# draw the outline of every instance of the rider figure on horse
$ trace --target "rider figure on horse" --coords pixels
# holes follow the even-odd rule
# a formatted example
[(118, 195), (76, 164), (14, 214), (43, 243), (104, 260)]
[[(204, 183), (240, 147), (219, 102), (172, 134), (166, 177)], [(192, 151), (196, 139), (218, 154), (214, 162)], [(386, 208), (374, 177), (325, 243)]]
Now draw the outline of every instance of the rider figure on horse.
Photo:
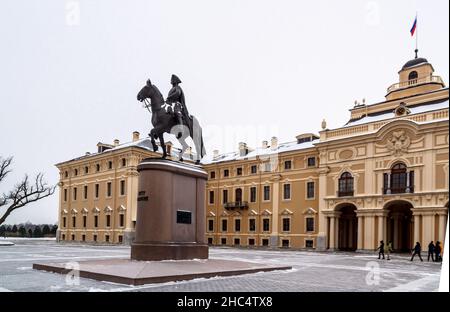
[(182, 89), (179, 85), (181, 81), (176, 75), (172, 75), (171, 80), (172, 88), (169, 92), (166, 101), (166, 103), (170, 105), (174, 104), (174, 111), (175, 117), (180, 125), (184, 125), (188, 127), (191, 132), (191, 127), (190, 116), (188, 110), (186, 106), (184, 93)]

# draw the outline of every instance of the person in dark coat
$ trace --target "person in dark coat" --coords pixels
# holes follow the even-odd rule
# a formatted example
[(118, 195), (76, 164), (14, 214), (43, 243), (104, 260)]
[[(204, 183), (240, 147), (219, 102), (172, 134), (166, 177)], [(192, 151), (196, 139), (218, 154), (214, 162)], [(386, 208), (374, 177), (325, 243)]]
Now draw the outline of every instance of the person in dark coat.
[(440, 242), (438, 241), (437, 240), (434, 251), (435, 253), (435, 262), (440, 262), (442, 261), (442, 257), (441, 255), (442, 249), (440, 245)]
[(183, 124), (187, 126), (192, 133), (190, 119), (190, 115), (186, 105), (185, 96), (182, 88), (178, 85), (183, 82), (181, 82), (180, 78), (175, 75), (172, 75), (171, 80), (172, 87), (166, 99), (166, 103), (170, 105), (174, 105), (174, 112), (178, 122), (180, 125)]
[(383, 258), (382, 258), (384, 261), (385, 257), (384, 251), (385, 247), (385, 244), (383, 240), (381, 241), (380, 242), (380, 246), (376, 249), (379, 250), (378, 256), (380, 257), (377, 259), (381, 259), (381, 255)]
[(418, 255), (422, 263), (423, 261), (423, 260), (421, 256), (421, 252), (422, 250), (421, 246), (419, 242), (416, 242), (416, 244), (413, 250), (413, 254), (410, 261), (414, 261), (413, 260), (416, 255)]
[(432, 240), (428, 246), (428, 263), (430, 260), (430, 256), (432, 260), (434, 263), (435, 261), (434, 255), (435, 251), (435, 246), (433, 241)]

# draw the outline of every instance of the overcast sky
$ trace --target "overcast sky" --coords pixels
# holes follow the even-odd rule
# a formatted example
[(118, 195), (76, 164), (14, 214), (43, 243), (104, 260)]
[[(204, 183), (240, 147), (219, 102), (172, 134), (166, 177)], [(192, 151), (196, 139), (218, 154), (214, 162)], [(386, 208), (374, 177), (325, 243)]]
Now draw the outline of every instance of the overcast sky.
[[(405, 62), (412, 58), (415, 43), (409, 32), (417, 10), (420, 55), (427, 58), (447, 84), (449, 75), (449, 2), (445, 0), (364, 1), (360, 0), (327, 1), (199, 0), (118, 1), (106, 0), (2, 0), (0, 6), (0, 156), (14, 156), (14, 171), (0, 187), (1, 192), (7, 191), (26, 173), (32, 174), (42, 171), (50, 183), (57, 184), (58, 174), (55, 164), (96, 150), (96, 143), (100, 141), (110, 143), (117, 137), (122, 142), (130, 141), (134, 129), (145, 135), (150, 129), (149, 115), (136, 100), (136, 94), (149, 77), (166, 97), (170, 85), (170, 76), (174, 73), (180, 77), (190, 112), (198, 117), (204, 130), (207, 152), (218, 149), (222, 152), (237, 149), (239, 140), (254, 146), (275, 135), (283, 142), (294, 140), (296, 135), (307, 132), (318, 133), (323, 117), (327, 120), (329, 129), (339, 127), (347, 121), (355, 99), (366, 98), (369, 104), (384, 100), (387, 86), (398, 81), (397, 72)], [(5, 223), (30, 221), (40, 223), (57, 221), (58, 194), (16, 212)]]

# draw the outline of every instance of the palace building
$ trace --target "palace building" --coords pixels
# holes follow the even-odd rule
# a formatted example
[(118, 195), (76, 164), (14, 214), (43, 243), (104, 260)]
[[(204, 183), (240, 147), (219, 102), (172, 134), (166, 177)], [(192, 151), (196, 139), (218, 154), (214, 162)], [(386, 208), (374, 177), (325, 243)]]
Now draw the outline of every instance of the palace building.
[[(393, 242), (394, 250), (409, 251), (417, 240), (425, 247), (431, 240), (443, 242), (448, 218), (449, 184), (449, 91), (440, 77), (435, 75), (433, 66), (424, 58), (416, 58), (407, 62), (399, 72), (399, 81), (388, 88), (385, 101), (372, 104), (356, 104), (350, 111), (350, 119), (340, 128), (328, 129), (325, 120), (318, 135), (311, 133), (298, 135), (292, 142), (282, 143), (275, 137), (252, 149), (245, 143), (239, 143), (236, 152), (221, 154), (217, 151), (203, 159), (202, 163), (209, 176), (206, 188), (206, 237), (209, 245), (327, 250), (375, 250), (380, 240)], [(159, 156), (151, 147), (149, 139), (139, 139), (139, 134), (134, 132), (132, 143), (98, 144), (98, 151), (57, 165), (60, 172), (59, 240), (111, 243), (129, 243), (133, 240), (136, 217), (138, 185), (137, 165), (143, 158)], [(169, 143), (170, 154), (176, 158), (176, 149)]]
[(380, 240), (391, 241), (396, 251), (409, 251), (417, 240), (425, 247), (431, 240), (444, 242), (448, 211), (449, 189), (449, 91), (440, 77), (435, 75), (433, 66), (424, 58), (416, 58), (407, 62), (399, 72), (399, 82), (387, 88), (386, 101), (369, 105), (357, 104), (350, 112), (350, 120), (342, 127), (328, 130), (324, 120), (319, 138), (311, 134), (298, 136), (296, 142), (280, 144), (273, 137), (270, 146), (265, 141), (260, 148), (253, 150), (241, 143), (237, 152), (223, 155), (215, 154), (204, 164), (210, 175), (207, 187), (207, 237), (210, 244), (217, 245), (289, 247), (294, 248), (314, 248), (318, 250), (375, 250)]
[[(81, 157), (57, 164), (60, 176), (59, 188), (60, 192), (58, 241), (68, 241), (110, 243), (130, 243), (134, 238), (137, 208), (138, 182), (137, 164), (145, 158), (161, 156), (161, 150), (154, 152), (149, 138), (140, 139), (139, 132), (133, 132), (132, 141), (121, 145), (118, 139), (113, 144), (97, 143), (97, 153), (87, 153)], [(168, 154), (175, 158), (178, 150), (169, 141), (166, 145)]]

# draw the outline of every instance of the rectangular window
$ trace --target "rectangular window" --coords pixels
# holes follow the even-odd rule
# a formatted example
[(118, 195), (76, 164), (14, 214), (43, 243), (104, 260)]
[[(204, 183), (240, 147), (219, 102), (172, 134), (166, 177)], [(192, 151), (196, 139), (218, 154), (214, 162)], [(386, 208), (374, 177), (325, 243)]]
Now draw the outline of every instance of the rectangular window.
[(267, 239), (262, 239), (262, 246), (263, 246), (267, 247), (269, 244), (269, 240)]
[(75, 229), (76, 225), (76, 217), (74, 217), (76, 216), (72, 217), (72, 227), (74, 227)]
[(98, 226), (98, 216), (94, 216), (94, 227), (97, 228)]
[(224, 245), (228, 244), (227, 243), (227, 242), (226, 238), (222, 238), (221, 240), (221, 244)]
[(307, 248), (311, 248), (315, 247), (312, 245), (314, 245), (313, 240), (306, 240), (305, 243), (305, 247)]
[(111, 225), (111, 217), (112, 216), (108, 215), (106, 217), (106, 227), (110, 227)]
[(85, 242), (86, 240), (86, 235), (83, 234), (82, 237), (82, 241)]
[(120, 214), (119, 217), (119, 225), (120, 227), (124, 227), (124, 214)]
[(255, 239), (249, 239), (248, 242), (249, 246), (254, 246), (255, 244)]
[(73, 233), (71, 236), (71, 240), (74, 241), (75, 239), (75, 235)]
[(108, 169), (112, 169), (113, 167), (113, 163), (114, 162), (110, 161), (108, 163)]
[(88, 187), (86, 184), (83, 188), (83, 198), (86, 199), (87, 199), (88, 195)]
[(256, 191), (257, 191), (256, 187), (251, 187), (250, 190), (250, 201), (251, 203), (255, 203), (256, 201), (257, 195)]
[(83, 216), (83, 227), (87, 227), (87, 216)]
[(314, 218), (306, 218), (306, 231), (309, 232), (313, 232), (314, 230)]
[(210, 174), (210, 179), (215, 179), (215, 171), (211, 171)]
[(228, 203), (228, 190), (223, 190), (223, 203), (225, 203), (223, 204)]
[(96, 171), (99, 172), (101, 168), (100, 164), (96, 164)]
[(251, 168), (251, 174), (256, 174), (257, 172), (257, 166), (256, 165), (252, 165)]
[(282, 240), (282, 247), (285, 248), (289, 248), (289, 242), (290, 244), (289, 240)]
[(286, 170), (290, 170), (292, 167), (292, 161), (288, 160), (289, 161), (285, 161), (284, 164), (284, 169)]
[(238, 168), (237, 169), (237, 175), (240, 176), (242, 175), (242, 168), (240, 167)]
[(73, 190), (73, 200), (76, 201), (77, 199), (77, 190), (76, 186)]
[(269, 201), (270, 199), (270, 186), (264, 186), (264, 201)]
[(240, 219), (236, 219), (235, 222), (235, 232), (240, 232), (241, 228), (241, 221)]
[(265, 232), (269, 232), (270, 230), (270, 219), (266, 218), (264, 219), (263, 220), (263, 231)]
[(213, 232), (214, 230), (214, 220), (210, 220), (212, 219), (208, 220), (208, 230), (209, 232)]
[(284, 184), (283, 189), (283, 198), (284, 200), (288, 200), (291, 199), (291, 185), (289, 184)]
[(314, 157), (309, 157), (307, 161), (308, 167), (314, 167), (316, 164), (316, 158)]
[(89, 172), (89, 168), (90, 167), (86, 166), (84, 172), (85, 170), (85, 174), (88, 174)]
[(63, 226), (65, 229), (66, 225), (66, 217), (63, 217)]
[(222, 220), (222, 231), (225, 232), (227, 231), (227, 220)]
[(127, 163), (126, 159), (124, 158), (122, 158), (122, 167), (126, 167)]
[(111, 182), (107, 182), (107, 192), (106, 196), (109, 197), (113, 196), (112, 195), (112, 184)]
[(290, 219), (288, 218), (283, 218), (282, 221), (283, 227), (283, 231), (285, 232), (289, 232), (290, 230)]
[(210, 205), (214, 204), (214, 191), (210, 191), (209, 194), (209, 204), (212, 204)]
[(254, 219), (249, 219), (249, 231), (251, 232), (255, 232), (256, 230), (256, 220)]
[(121, 243), (123, 242), (123, 237), (124, 236), (120, 235), (118, 237), (118, 242)]
[(315, 197), (315, 187), (314, 182), (307, 182), (307, 198), (310, 199)]
[(120, 183), (120, 195), (123, 196), (124, 196), (126, 192), (125, 189), (126, 185), (125, 184), (125, 180), (121, 180)]
[(239, 238), (235, 238), (234, 241), (234, 245), (239, 246), (240, 244), (240, 239)]
[(67, 199), (67, 189), (64, 189), (64, 200), (66, 203)]
[(224, 171), (224, 177), (228, 177), (229, 175), (229, 171), (230, 170), (226, 169)]
[(99, 184), (95, 184), (95, 198), (99, 198)]
[(110, 238), (110, 236), (109, 235), (105, 235), (105, 241), (108, 242), (109, 242)]
[(213, 245), (213, 238), (209, 237), (208, 240), (208, 245)]
[(93, 241), (96, 242), (97, 242), (97, 235), (93, 235)]

